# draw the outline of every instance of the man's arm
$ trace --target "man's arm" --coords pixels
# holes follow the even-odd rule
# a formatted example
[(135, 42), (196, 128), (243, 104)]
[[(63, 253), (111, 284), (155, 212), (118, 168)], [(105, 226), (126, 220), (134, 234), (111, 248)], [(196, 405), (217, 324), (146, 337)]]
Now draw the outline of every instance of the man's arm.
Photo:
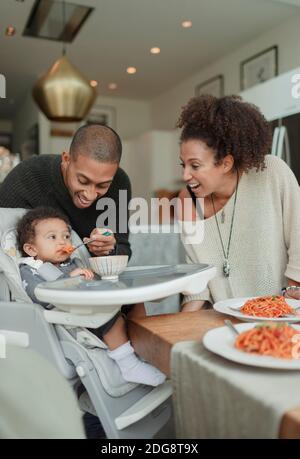
[(26, 176), (27, 178), (26, 170), (26, 166), (24, 163), (20, 163), (9, 173), (0, 187), (0, 207), (9, 208), (33, 208), (26, 196)]

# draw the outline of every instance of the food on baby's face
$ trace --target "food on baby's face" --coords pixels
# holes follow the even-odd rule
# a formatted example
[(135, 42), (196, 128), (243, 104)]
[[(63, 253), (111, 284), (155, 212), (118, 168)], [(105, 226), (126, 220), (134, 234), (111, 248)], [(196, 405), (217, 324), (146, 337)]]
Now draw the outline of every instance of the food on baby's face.
[(68, 255), (72, 254), (75, 249), (75, 247), (71, 245), (67, 245), (63, 247), (62, 246), (61, 252), (67, 255)]

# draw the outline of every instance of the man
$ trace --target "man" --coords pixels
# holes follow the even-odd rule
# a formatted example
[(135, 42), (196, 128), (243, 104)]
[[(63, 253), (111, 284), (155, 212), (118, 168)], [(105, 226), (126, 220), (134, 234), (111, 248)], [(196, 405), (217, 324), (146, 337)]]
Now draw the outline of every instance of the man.
[[(127, 209), (122, 209), (121, 214), (125, 216), (126, 222), (121, 222), (126, 232), (128, 216), (128, 202), (131, 198), (131, 188), (128, 176), (119, 166), (122, 150), (121, 140), (114, 130), (108, 127), (94, 124), (81, 127), (75, 134), (71, 144), (69, 152), (63, 152), (61, 156), (51, 155), (34, 156), (22, 162), (11, 171), (4, 181), (0, 189), (0, 207), (15, 208), (34, 208), (42, 205), (57, 208), (67, 215), (73, 228), (81, 238), (93, 236), (94, 240), (88, 246), (90, 252), (96, 256), (105, 256), (115, 249), (119, 255), (131, 255), (130, 245), (128, 241), (128, 232), (118, 233), (119, 199), (119, 190), (124, 190), (127, 194)], [(104, 236), (98, 227), (96, 229), (96, 220), (103, 211), (96, 209), (97, 202), (104, 196), (115, 202), (117, 232), (109, 236)]]

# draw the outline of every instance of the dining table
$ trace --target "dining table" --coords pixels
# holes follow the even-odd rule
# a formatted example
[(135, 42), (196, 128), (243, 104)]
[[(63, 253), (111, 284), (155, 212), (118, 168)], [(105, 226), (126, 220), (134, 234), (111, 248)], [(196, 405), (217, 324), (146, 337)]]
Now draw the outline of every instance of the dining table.
[[(128, 323), (129, 337), (138, 355), (158, 368), (168, 376), (171, 377), (171, 368), (172, 352), (178, 343), (190, 342), (201, 343), (202, 339), (206, 332), (215, 328), (224, 326), (224, 320), (230, 318), (212, 309), (203, 309), (199, 311), (158, 315), (152, 316), (131, 318)], [(285, 439), (300, 439), (300, 403), (282, 414), (278, 436), (278, 438)], [(237, 319), (230, 317), (233, 323), (238, 323)]]

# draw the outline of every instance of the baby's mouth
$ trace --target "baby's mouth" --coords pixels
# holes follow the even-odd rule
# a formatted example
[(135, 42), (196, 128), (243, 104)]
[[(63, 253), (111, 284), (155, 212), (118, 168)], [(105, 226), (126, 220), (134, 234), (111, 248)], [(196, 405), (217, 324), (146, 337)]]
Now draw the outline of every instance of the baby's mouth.
[(67, 245), (63, 247), (58, 250), (58, 253), (68, 255), (70, 255), (74, 250), (76, 248), (71, 245)]

